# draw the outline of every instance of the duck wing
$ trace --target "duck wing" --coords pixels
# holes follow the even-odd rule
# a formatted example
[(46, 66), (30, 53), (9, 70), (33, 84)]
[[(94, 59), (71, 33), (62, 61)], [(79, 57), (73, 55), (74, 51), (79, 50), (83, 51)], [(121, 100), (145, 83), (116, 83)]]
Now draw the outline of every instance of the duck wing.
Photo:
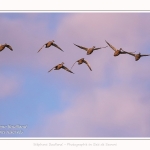
[(72, 68), (75, 64), (77, 61), (72, 65), (71, 70)]
[(109, 46), (104, 46), (106, 47), (94, 48), (94, 50), (96, 50), (108, 47)]
[(132, 54), (136, 52), (137, 51), (133, 52), (128, 52), (123, 50), (122, 49), (120, 53), (123, 54), (132, 53)]
[(82, 49), (87, 51), (88, 49), (88, 48), (81, 46), (74, 44), (76, 46)]
[(73, 72), (66, 67), (64, 66), (62, 66), (63, 69), (69, 72), (75, 74)]
[(45, 43), (39, 50), (37, 53), (46, 45)]
[(12, 47), (10, 45), (6, 45), (6, 47), (10, 49), (12, 51), (13, 51)]
[(135, 57), (136, 54), (135, 54), (131, 52), (126, 52), (126, 53)]
[(55, 67), (56, 69), (56, 66), (54, 67), (48, 71), (48, 72), (52, 71)]
[(53, 46), (61, 50), (62, 51), (63, 51), (57, 44), (53, 43), (52, 44)]
[(84, 62), (87, 66), (88, 66), (91, 71), (92, 71), (92, 70), (89, 64), (85, 59)]
[(146, 56), (150, 56), (150, 54), (144, 55), (146, 54), (142, 54), (141, 57)]
[(105, 40), (106, 43), (115, 51), (117, 51), (117, 49)]

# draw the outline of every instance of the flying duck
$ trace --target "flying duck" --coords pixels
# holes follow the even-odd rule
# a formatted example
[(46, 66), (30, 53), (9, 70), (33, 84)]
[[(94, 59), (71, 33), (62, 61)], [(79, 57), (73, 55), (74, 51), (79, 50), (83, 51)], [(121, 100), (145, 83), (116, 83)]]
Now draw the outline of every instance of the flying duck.
[[(122, 48), (118, 49), (117, 49), (105, 40), (105, 41), (110, 47), (111, 48), (115, 51), (114, 54), (114, 56), (117, 56), (121, 54), (127, 54), (128, 52), (124, 51)], [(131, 53), (132, 53), (133, 52), (131, 52)], [(129, 52), (129, 53), (130, 53), (130, 52)]]
[(68, 69), (68, 68), (63, 65), (65, 63), (63, 62), (60, 64), (59, 64), (51, 69), (52, 70), (47, 71), (49, 72), (54, 69), (54, 70), (58, 70), (62, 68), (63, 69), (69, 72), (75, 74), (73, 72)]
[(78, 60), (73, 64), (74, 65), (70, 68), (72, 69), (72, 68), (77, 61), (79, 66), (81, 64), (84, 63), (88, 66), (91, 71), (92, 71), (92, 70), (88, 62), (83, 58), (82, 58)]
[(50, 48), (48, 47), (53, 46), (61, 50), (62, 51), (63, 51), (59, 46), (54, 43), (56, 41), (53, 40), (51, 41), (50, 41), (43, 45), (38, 52), (45, 46), (45, 48)]
[(109, 46), (97, 48), (94, 46), (92, 48), (88, 48), (74, 44), (76, 46), (86, 51), (87, 51), (87, 55), (90, 55), (94, 50), (98, 50), (99, 49), (108, 47)]
[(150, 56), (150, 54), (146, 55), (140, 53), (136, 54), (135, 54), (128, 52), (128, 54), (134, 56), (135, 57), (135, 61), (138, 61), (141, 57), (146, 56)]

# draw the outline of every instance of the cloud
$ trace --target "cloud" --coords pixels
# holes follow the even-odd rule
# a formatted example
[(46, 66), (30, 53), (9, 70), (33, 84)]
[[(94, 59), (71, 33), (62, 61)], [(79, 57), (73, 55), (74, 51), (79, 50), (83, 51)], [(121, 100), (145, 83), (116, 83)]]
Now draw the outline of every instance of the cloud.
[(17, 78), (13, 76), (12, 77), (8, 76), (0, 75), (1, 90), (0, 91), (0, 99), (3, 100), (3, 99), (8, 97), (11, 96), (12, 96), (18, 93), (19, 91), (20, 84), (21, 84), (19, 80), (15, 79)]
[[(67, 109), (60, 113), (56, 114), (47, 115), (43, 120), (42, 129), (38, 130), (39, 131), (33, 134), (40, 136), (47, 136), (51, 137), (55, 136), (62, 137), (93, 137), (97, 136), (102, 137), (108, 137), (119, 136), (126, 137), (134, 136), (132, 137), (145, 136), (149, 136), (150, 132), (149, 127), (150, 123), (148, 119), (150, 114), (149, 112), (150, 106), (150, 101), (143, 103), (142, 97), (145, 95), (141, 93), (136, 94), (136, 90), (131, 88), (125, 85), (123, 89), (121, 84), (120, 86), (114, 86), (109, 89), (98, 89), (100, 88), (95, 89), (90, 93), (84, 93), (76, 98), (72, 100), (72, 105)], [(146, 95), (150, 98), (149, 94)], [(119, 132), (120, 129), (120, 134)]]
[[(1, 18), (1, 27), (0, 31), (3, 36), (0, 39), (2, 43), (8, 42), (14, 48), (13, 52), (7, 50), (2, 52), (0, 56), (0, 62), (1, 66), (28, 68), (46, 72), (59, 63), (63, 61), (69, 69), (75, 61), (83, 57), (89, 62), (92, 68), (92, 73), (84, 64), (79, 66), (77, 63), (72, 70), (76, 73), (73, 75), (64, 70), (60, 70), (61, 74), (58, 73), (58, 71), (54, 71), (49, 74), (50, 78), (42, 78), (43, 82), (53, 81), (50, 86), (54, 86), (55, 82), (60, 83), (64, 87), (62, 91), (57, 91), (56, 93), (61, 95), (61, 104), (65, 103), (68, 106), (60, 112), (52, 114), (50, 113), (40, 118), (41, 119), (36, 128), (32, 130), (30, 135), (37, 136), (79, 137), (98, 136), (100, 137), (105, 136), (149, 136), (150, 134), (149, 126), (150, 122), (149, 117), (149, 88), (150, 84), (149, 79), (150, 73), (149, 68), (144, 64), (149, 64), (150, 59), (148, 57), (142, 58), (136, 62), (132, 56), (126, 55), (121, 55), (117, 57), (113, 56), (114, 51), (109, 48), (94, 51), (92, 55), (87, 56), (85, 51), (73, 45), (73, 43), (87, 47), (91, 47), (94, 45), (97, 47), (106, 46), (105, 39), (117, 48), (121, 47), (127, 51), (134, 51), (144, 53), (148, 53), (150, 28), (149, 30), (148, 14), (128, 13), (73, 13), (63, 18), (57, 28), (55, 34), (49, 27), (47, 21), (38, 21), (38, 16), (29, 14), (22, 19), (12, 20)], [(2, 77), (4, 91), (0, 93), (3, 97), (7, 95), (11, 95), (13, 90), (17, 88), (17, 80), (9, 79)], [(54, 47), (48, 49), (44, 48), (40, 53), (37, 53), (40, 47), (50, 39), (54, 39), (56, 42), (65, 52), (62, 52)]]
[[(148, 42), (150, 29), (148, 27), (147, 19), (149, 15), (145, 14), (132, 13), (75, 13), (65, 18), (61, 23), (58, 29), (56, 37), (57, 39), (61, 39), (59, 43), (66, 51), (66, 55), (61, 56), (70, 66), (77, 60), (83, 57), (89, 61), (93, 70), (91, 73), (84, 65), (78, 66), (77, 63), (73, 70), (75, 71), (75, 76), (63, 75), (64, 83), (69, 87), (63, 90), (62, 101), (70, 105), (60, 113), (46, 115), (41, 124), (42, 129), (37, 127), (38, 128), (31, 133), (38, 136), (47, 136), (51, 137), (55, 136), (60, 137), (92, 137), (96, 136), (101, 137), (105, 136), (108, 137), (119, 136), (124, 137), (136, 136), (134, 137), (149, 136), (150, 134), (149, 126), (150, 124), (149, 116), (150, 116), (149, 110), (150, 106), (149, 97), (150, 99), (149, 90), (150, 83), (149, 80), (150, 72), (145, 64), (149, 64), (150, 60), (149, 58), (142, 58), (138, 61), (134, 61), (134, 57), (127, 55), (121, 55), (117, 57), (113, 57), (113, 51), (109, 48), (96, 51), (91, 55), (87, 56), (86, 52), (74, 46), (73, 43), (88, 47), (95, 45), (96, 46), (106, 46), (105, 39), (117, 48), (123, 47), (122, 48), (127, 51), (134, 51), (143, 53), (147, 53)], [(74, 96), (70, 98), (69, 96), (73, 89)]]

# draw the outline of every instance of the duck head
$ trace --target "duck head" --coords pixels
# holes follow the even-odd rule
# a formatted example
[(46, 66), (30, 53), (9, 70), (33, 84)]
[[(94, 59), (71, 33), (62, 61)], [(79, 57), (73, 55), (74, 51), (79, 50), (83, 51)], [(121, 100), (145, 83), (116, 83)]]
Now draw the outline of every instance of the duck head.
[(122, 51), (124, 49), (121, 48), (118, 50)]

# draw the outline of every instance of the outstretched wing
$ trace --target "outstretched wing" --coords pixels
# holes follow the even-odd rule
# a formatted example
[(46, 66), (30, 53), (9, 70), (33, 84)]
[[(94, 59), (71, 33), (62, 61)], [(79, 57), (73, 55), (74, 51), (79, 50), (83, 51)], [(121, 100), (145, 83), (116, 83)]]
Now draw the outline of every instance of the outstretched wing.
[(45, 43), (39, 50), (37, 53), (46, 45)]
[(49, 72), (53, 70), (56, 66), (54, 67), (47, 72)]
[(63, 51), (59, 46), (54, 43), (52, 43), (53, 46), (61, 50), (62, 51)]
[(77, 61), (76, 61), (71, 68), (72, 70), (72, 68), (75, 64)]
[(144, 55), (141, 55), (141, 57), (144, 56), (150, 56), (150, 54), (146, 55), (142, 54)]
[(81, 46), (74, 44), (76, 46), (87, 51), (88, 49), (88, 48)]
[(96, 50), (108, 47), (109, 46), (104, 46), (106, 47), (94, 48), (94, 50)]
[(132, 52), (125, 52), (130, 55), (134, 56), (137, 55), (132, 53)]
[(12, 47), (10, 45), (6, 45), (6, 47), (10, 49), (12, 51), (13, 51)]
[(63, 69), (69, 72), (75, 74), (73, 72), (66, 67), (64, 66), (62, 66)]
[(85, 59), (84, 61), (85, 65), (86, 63), (87, 65), (91, 71), (92, 71), (92, 70), (89, 64)]
[(117, 49), (105, 40), (106, 43), (115, 51), (117, 51)]
[(132, 54), (136, 52), (137, 51), (133, 52), (128, 52), (123, 50), (122, 49), (120, 53), (123, 54), (132, 53)]

